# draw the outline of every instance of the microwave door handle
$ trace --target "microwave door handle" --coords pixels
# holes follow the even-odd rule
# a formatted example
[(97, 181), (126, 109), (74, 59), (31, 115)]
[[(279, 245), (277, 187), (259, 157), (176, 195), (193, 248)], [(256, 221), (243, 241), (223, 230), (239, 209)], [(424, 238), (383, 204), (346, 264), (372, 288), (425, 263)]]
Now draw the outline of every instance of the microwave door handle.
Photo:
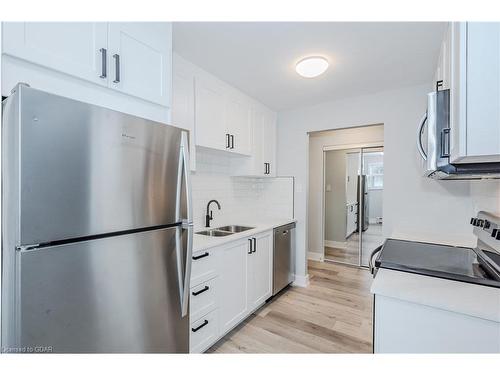
[(426, 111), (421, 120), (418, 128), (417, 139), (417, 148), (423, 160), (427, 160), (427, 156), (423, 148), (422, 141), (423, 129), (427, 121), (427, 113)]

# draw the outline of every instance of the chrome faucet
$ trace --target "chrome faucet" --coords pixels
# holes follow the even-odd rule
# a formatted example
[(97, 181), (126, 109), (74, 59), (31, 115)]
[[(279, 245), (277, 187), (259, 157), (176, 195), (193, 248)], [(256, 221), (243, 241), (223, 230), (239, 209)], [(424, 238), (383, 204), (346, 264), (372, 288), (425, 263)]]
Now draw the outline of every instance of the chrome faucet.
[(219, 211), (221, 208), (221, 206), (217, 200), (210, 200), (207, 205), (206, 222), (206, 226), (207, 228), (210, 227), (210, 221), (213, 220), (213, 213), (210, 209), (211, 202), (212, 203), (216, 203), (218, 207)]

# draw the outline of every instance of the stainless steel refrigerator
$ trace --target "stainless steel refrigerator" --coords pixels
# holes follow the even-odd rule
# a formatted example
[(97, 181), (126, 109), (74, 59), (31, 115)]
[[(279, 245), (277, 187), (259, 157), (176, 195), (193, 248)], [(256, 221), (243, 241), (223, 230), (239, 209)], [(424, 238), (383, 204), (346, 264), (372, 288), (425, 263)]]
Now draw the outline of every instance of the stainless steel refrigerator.
[(189, 287), (192, 245), (192, 216), (187, 132), (178, 128), (132, 116), (44, 92), (20, 83), (3, 103), (3, 162), (2, 197), (3, 201), (2, 256), (2, 349), (11, 352), (155, 352), (184, 353), (189, 351)]

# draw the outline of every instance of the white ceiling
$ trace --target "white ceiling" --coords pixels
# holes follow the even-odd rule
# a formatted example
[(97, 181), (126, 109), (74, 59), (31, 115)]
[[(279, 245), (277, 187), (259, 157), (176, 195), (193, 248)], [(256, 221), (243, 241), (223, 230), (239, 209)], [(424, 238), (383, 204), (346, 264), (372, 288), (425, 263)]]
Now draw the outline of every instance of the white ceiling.
[[(424, 83), (431, 83), (446, 23), (415, 22), (411, 23), (405, 22), (396, 23), (384, 22), (376, 23), (336, 22), (316, 23), (298, 22), (253, 22), (249, 23), (199, 22), (174, 23), (173, 32), (174, 51), (185, 58), (275, 110), (290, 109), (336, 99)], [(330, 61), (330, 66), (326, 73), (317, 78), (307, 79), (297, 75), (294, 68), (297, 61), (308, 55), (323, 55)]]

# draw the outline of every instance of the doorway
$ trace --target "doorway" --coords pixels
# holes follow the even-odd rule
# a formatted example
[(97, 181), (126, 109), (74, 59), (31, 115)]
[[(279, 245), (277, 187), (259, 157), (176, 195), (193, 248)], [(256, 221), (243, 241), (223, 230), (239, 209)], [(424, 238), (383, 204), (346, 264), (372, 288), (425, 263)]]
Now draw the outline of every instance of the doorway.
[(383, 223), (382, 205), (383, 193), (383, 146), (358, 147), (354, 145), (339, 147), (325, 147), (323, 151), (323, 199), (324, 221), (323, 226), (324, 260), (356, 266), (368, 267), (369, 257), (373, 250), (383, 243), (382, 227)]

